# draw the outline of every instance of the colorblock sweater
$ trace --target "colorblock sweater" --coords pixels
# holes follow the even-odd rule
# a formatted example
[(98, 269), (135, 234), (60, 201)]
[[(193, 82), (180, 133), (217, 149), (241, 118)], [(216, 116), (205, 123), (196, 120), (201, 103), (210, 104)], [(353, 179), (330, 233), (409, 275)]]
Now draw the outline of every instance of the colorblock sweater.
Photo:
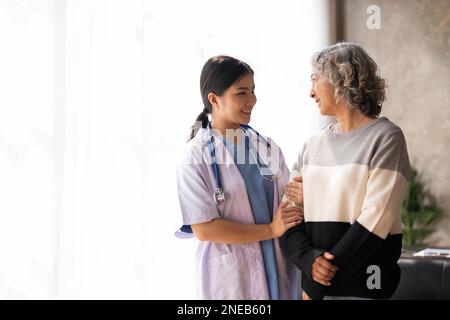
[[(384, 117), (377, 119), (363, 127), (344, 133), (334, 133), (330, 125), (309, 139), (305, 144), (293, 169), (302, 173), (304, 186), (304, 223), (287, 231), (283, 237), (288, 249), (289, 258), (302, 270), (302, 288), (313, 299), (322, 299), (325, 295), (334, 296), (352, 296), (372, 298), (389, 298), (396, 290), (400, 277), (400, 269), (397, 263), (401, 253), (402, 241), (402, 229), (400, 208), (409, 178), (410, 166), (405, 139), (401, 129)], [(336, 257), (331, 262), (339, 268), (330, 286), (324, 286), (313, 280), (311, 273), (312, 264), (317, 256), (322, 255), (326, 250)]]

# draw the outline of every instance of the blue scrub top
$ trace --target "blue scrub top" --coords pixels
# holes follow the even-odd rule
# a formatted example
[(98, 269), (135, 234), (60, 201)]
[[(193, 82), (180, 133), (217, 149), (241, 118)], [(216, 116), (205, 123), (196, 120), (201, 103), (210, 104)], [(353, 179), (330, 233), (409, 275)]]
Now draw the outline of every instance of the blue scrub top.
[[(233, 155), (234, 161), (245, 183), (246, 188), (254, 218), (256, 224), (267, 224), (272, 223), (274, 194), (274, 182), (262, 176), (253, 156), (250, 155), (250, 149), (253, 155), (258, 155), (253, 145), (250, 146), (249, 138), (247, 136), (235, 145), (233, 141), (223, 140), (229, 152)], [(275, 253), (274, 244), (273, 240), (260, 241), (266, 274), (270, 297), (273, 300), (279, 300), (278, 276)], [(260, 167), (265, 166), (258, 157)]]

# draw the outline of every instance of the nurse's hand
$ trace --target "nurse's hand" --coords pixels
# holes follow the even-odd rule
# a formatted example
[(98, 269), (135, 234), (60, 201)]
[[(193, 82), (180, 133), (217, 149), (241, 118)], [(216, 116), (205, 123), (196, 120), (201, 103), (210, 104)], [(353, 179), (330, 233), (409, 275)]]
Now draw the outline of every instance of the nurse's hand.
[(298, 206), (301, 206), (303, 203), (303, 181), (301, 176), (295, 176), (292, 181), (287, 184), (285, 192), (286, 194), (287, 199), (293, 202)]
[(300, 224), (303, 220), (303, 212), (301, 208), (296, 207), (292, 206), (288, 206), (288, 202), (283, 202), (279, 207), (275, 215), (271, 224), (270, 225), (274, 239), (280, 237), (289, 229)]

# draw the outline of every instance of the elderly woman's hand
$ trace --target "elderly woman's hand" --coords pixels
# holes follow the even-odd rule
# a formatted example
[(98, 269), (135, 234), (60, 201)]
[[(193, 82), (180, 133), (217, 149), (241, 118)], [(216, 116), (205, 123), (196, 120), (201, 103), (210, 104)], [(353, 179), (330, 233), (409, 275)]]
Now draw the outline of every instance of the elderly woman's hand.
[(293, 177), (293, 181), (289, 182), (286, 187), (285, 193), (288, 200), (294, 202), (297, 206), (301, 206), (303, 203), (303, 181), (301, 176)]

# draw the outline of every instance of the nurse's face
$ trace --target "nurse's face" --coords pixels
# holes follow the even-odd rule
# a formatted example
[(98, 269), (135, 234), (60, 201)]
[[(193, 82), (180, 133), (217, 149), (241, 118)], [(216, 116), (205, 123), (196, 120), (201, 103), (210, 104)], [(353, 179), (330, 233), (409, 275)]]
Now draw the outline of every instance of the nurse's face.
[(256, 103), (257, 99), (254, 91), (255, 87), (253, 75), (248, 74), (243, 76), (236, 81), (220, 96), (216, 96), (216, 102), (213, 106), (213, 117), (220, 121), (228, 128), (237, 128), (241, 124), (247, 124), (250, 122), (252, 110)]
[(314, 99), (322, 115), (335, 115), (337, 107), (336, 100), (334, 94), (335, 87), (326, 80), (324, 76), (317, 73), (312, 73), (311, 78), (312, 83), (312, 87), (310, 93), (310, 97)]

